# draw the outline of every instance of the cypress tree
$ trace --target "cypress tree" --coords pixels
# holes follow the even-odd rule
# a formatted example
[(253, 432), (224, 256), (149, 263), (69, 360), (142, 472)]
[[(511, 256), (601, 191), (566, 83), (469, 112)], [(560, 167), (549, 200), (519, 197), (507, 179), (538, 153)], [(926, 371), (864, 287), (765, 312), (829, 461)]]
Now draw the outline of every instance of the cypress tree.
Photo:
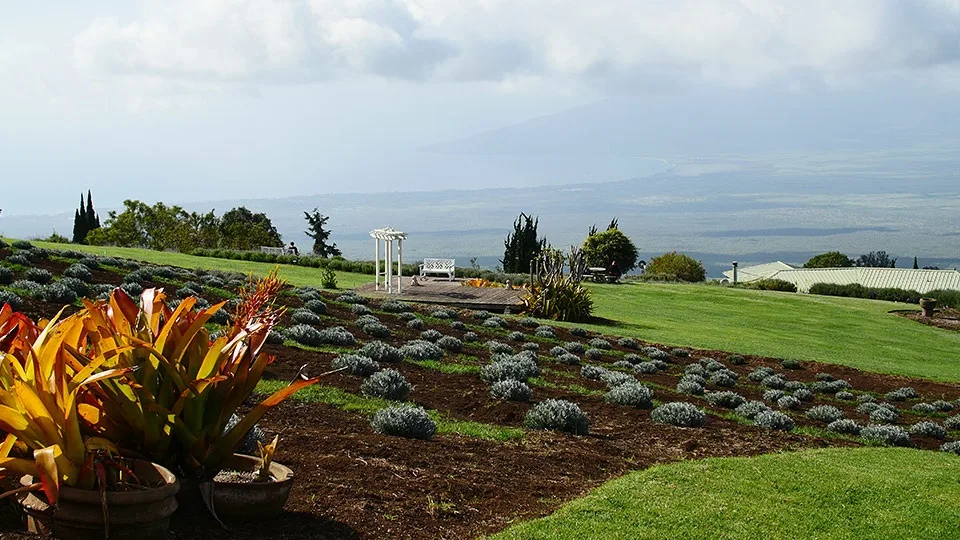
[(99, 216), (95, 211), (92, 201), (92, 195), (90, 190), (88, 190), (86, 212), (87, 232), (97, 229), (101, 227)]
[(537, 238), (538, 220), (522, 212), (514, 224), (514, 231), (508, 235), (505, 241), (504, 257), (501, 261), (504, 273), (525, 273), (529, 271), (531, 262), (546, 248), (546, 238)]
[(73, 229), (73, 234), (72, 243), (83, 243), (89, 230), (88, 225), (89, 221), (87, 217), (87, 211), (82, 192), (79, 208), (75, 213), (75, 217)]
[(913, 269), (919, 269), (917, 256), (915, 256), (914, 259), (913, 265)]

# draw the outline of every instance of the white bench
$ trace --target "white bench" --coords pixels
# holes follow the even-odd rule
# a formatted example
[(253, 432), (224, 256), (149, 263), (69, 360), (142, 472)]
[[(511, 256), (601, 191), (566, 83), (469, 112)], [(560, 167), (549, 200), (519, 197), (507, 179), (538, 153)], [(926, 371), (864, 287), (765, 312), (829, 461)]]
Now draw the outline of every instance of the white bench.
[(261, 246), (260, 249), (261, 252), (270, 254), (281, 255), (294, 254), (289, 248), (285, 247), (277, 247)]
[(455, 276), (455, 259), (425, 258), (423, 262), (420, 266), (420, 275), (425, 277), (428, 274), (437, 274), (446, 275), (451, 282)]

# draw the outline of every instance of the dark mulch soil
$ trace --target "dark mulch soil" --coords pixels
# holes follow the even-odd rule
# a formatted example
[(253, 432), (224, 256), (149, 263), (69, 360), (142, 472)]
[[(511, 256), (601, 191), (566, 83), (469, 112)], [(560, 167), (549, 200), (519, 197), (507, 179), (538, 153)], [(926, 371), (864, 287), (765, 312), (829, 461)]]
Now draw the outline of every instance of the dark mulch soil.
[[(290, 400), (269, 412), (260, 425), (270, 436), (281, 435), (276, 460), (294, 469), (297, 478), (285, 512), (275, 520), (233, 526), (226, 532), (197, 508), (185, 508), (174, 520), (171, 538), (469, 538), (497, 531), (516, 521), (546, 515), (597, 486), (628, 471), (680, 460), (719, 456), (744, 456), (814, 447), (857, 445), (854, 441), (797, 433), (770, 432), (714, 414), (703, 428), (689, 429), (654, 424), (649, 411), (608, 404), (603, 400), (604, 384), (580, 377), (579, 368), (550, 361), (549, 348), (570, 341), (585, 343), (595, 335), (577, 338), (564, 328), (556, 328), (557, 341), (537, 338), (545, 380), (553, 387), (533, 386), (534, 402), (557, 397), (575, 402), (591, 417), (590, 436), (578, 437), (558, 433), (528, 431), (522, 441), (500, 442), (444, 433), (428, 442), (375, 434), (367, 417), (323, 404), (311, 404)], [(473, 374), (446, 374), (408, 362), (395, 365), (414, 386), (411, 400), (448, 418), (519, 427), (532, 404), (495, 401), (489, 397), (489, 386)], [(847, 367), (803, 362), (798, 370), (784, 370), (778, 360), (748, 356), (746, 366), (726, 365), (742, 376), (734, 391), (750, 399), (761, 399), (763, 389), (745, 378), (757, 366), (768, 365), (792, 380), (812, 382), (819, 371), (850, 382), (857, 393), (882, 394), (902, 386), (913, 386), (925, 401), (960, 398), (959, 385), (867, 373)], [(264, 377), (292, 380), (304, 365), (307, 375), (327, 371), (336, 353), (268, 345), (267, 352), (277, 357)], [(706, 357), (726, 361), (725, 351), (691, 351), (691, 358), (674, 358), (667, 372), (636, 377), (652, 386), (657, 401), (690, 401), (706, 409), (712, 409), (702, 398), (677, 394), (674, 389), (685, 365)], [(442, 362), (481, 365), (490, 360), (484, 342), (493, 338), (520, 349), (519, 343), (507, 341), (506, 333), (517, 329), (532, 337), (533, 331), (508, 318), (510, 329), (489, 330), (464, 312), (457, 317), (481, 336), (479, 344), (465, 344), (464, 354), (448, 354)], [(357, 326), (351, 307), (329, 298), (323, 326), (344, 325), (361, 343), (369, 340)], [(866, 424), (867, 418), (855, 411), (855, 404), (819, 394), (813, 402), (803, 403), (800, 411), (791, 413), (799, 426), (824, 427), (803, 417), (803, 411), (814, 405), (831, 404), (841, 408), (847, 417)], [(393, 314), (375, 313), (393, 331), (386, 341), (397, 346), (420, 335)], [(19, 538), (17, 514), (5, 507), (0, 512), (0, 537)], [(361, 378), (337, 373), (323, 383), (358, 394)], [(608, 365), (631, 351), (608, 339), (614, 347), (593, 364)], [(425, 319), (425, 326), (462, 339), (464, 332), (452, 329), (449, 321)], [(49, 317), (58, 307), (29, 299), (27, 313)], [(914, 439), (920, 448), (936, 449), (941, 441)], [(924, 417), (904, 413), (900, 423), (906, 425)], [(301, 304), (296, 298), (284, 296), (283, 301), (292, 307)], [(898, 404), (905, 410), (919, 400)], [(418, 315), (425, 316), (435, 308), (424, 308)], [(564, 388), (575, 384), (587, 391)], [(108, 273), (116, 284), (120, 277)]]

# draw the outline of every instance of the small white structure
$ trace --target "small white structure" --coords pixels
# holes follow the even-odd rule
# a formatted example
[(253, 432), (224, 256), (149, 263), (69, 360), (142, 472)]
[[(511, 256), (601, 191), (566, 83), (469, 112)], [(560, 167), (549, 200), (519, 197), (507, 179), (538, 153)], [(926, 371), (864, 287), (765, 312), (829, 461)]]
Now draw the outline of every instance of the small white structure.
[(420, 266), (420, 275), (425, 277), (429, 274), (435, 274), (446, 275), (449, 281), (453, 281), (455, 277), (455, 259), (425, 258)]
[[(397, 231), (390, 227), (376, 229), (370, 232), (370, 236), (375, 239), (375, 290), (380, 290), (380, 277), (384, 276), (384, 288), (387, 293), (402, 293), (402, 245), (407, 236), (405, 232)], [(394, 249), (394, 241), (397, 241), (397, 270), (396, 274), (397, 278), (396, 289), (394, 290), (392, 269)], [(384, 268), (381, 273), (381, 241), (383, 245), (383, 256)]]
[[(746, 283), (762, 279), (768, 278), (781, 271), (794, 269), (795, 267), (780, 261), (776, 262), (737, 268), (735, 272), (733, 269), (723, 272), (723, 275), (732, 282)], [(733, 278), (736, 274), (736, 279)]]

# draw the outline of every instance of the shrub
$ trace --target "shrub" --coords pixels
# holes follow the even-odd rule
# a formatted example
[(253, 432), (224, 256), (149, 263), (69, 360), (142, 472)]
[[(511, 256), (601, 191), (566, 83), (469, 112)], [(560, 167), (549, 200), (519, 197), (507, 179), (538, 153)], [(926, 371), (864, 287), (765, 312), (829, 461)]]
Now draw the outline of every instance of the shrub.
[(620, 338), (617, 342), (619, 346), (630, 349), (636, 349), (638, 346), (637, 342), (632, 338), (628, 337)]
[(584, 354), (585, 350), (584, 346), (578, 342), (566, 342), (563, 346), (569, 353), (578, 354)]
[(841, 400), (847, 401), (851, 401), (855, 399), (854, 394), (848, 391), (840, 391), (835, 394), (835, 398)]
[(623, 360), (624, 360), (632, 364), (638, 364), (647, 360), (645, 358), (637, 354), (632, 353), (628, 353), (623, 356)]
[(286, 330), (285, 335), (288, 338), (300, 344), (311, 346), (320, 346), (323, 342), (322, 337), (319, 330), (309, 325), (300, 324), (291, 327)]
[(928, 414), (932, 413), (937, 412), (936, 407), (929, 403), (925, 403), (921, 402), (914, 405), (911, 409), (916, 412), (923, 414)]
[(800, 388), (793, 392), (793, 397), (794, 397), (802, 401), (812, 401), (814, 398), (814, 394), (809, 390), (805, 388)]
[(323, 315), (327, 312), (327, 307), (325, 303), (321, 300), (317, 299), (312, 299), (305, 302), (304, 308), (317, 315)]
[(706, 386), (706, 380), (703, 376), (691, 373), (687, 373), (681, 377), (680, 381), (694, 382), (702, 386)]
[(736, 354), (732, 354), (727, 356), (727, 361), (734, 365), (743, 365), (747, 363), (745, 358), (741, 355)]
[(327, 327), (319, 331), (321, 342), (326, 344), (344, 346), (352, 346), (356, 344), (356, 341), (354, 336), (342, 326)]
[(771, 278), (764, 278), (749, 283), (748, 287), (752, 289), (761, 290), (765, 290), (785, 292), (797, 292), (797, 288), (795, 284), (781, 279)]
[(681, 380), (676, 387), (676, 391), (679, 393), (695, 395), (702, 395), (704, 392), (704, 387), (700, 384), (695, 381), (691, 380)]
[(634, 369), (634, 365), (629, 362), (625, 360), (621, 360), (613, 362), (613, 367), (619, 368), (622, 369)]
[(181, 287), (177, 292), (177, 296), (180, 298), (185, 298), (193, 296), (194, 297), (199, 297), (200, 293), (193, 289), (188, 287)]
[(478, 310), (473, 312), (472, 312), (471, 316), (477, 320), (484, 320), (492, 316), (488, 311), (484, 310)]
[(527, 338), (522, 332), (518, 331), (514, 331), (507, 334), (507, 339), (514, 341), (523, 341)]
[[(144, 288), (142, 284), (134, 282), (123, 282), (120, 287), (122, 289), (130, 296), (136, 298), (143, 292)], [(202, 298), (198, 297), (196, 306), (203, 310), (209, 307), (209, 302)]]
[(77, 295), (75, 291), (65, 284), (59, 281), (43, 287), (42, 296), (45, 301), (51, 303), (63, 305), (71, 304), (77, 300)]
[(81, 264), (74, 264), (63, 270), (63, 276), (74, 278), (85, 282), (89, 282), (93, 280), (92, 272), (85, 266)]
[(577, 435), (587, 435), (589, 431), (589, 420), (586, 414), (574, 403), (568, 401), (555, 399), (549, 399), (534, 405), (526, 415), (525, 424), (528, 428), (556, 430)]
[(737, 406), (734, 412), (740, 416), (748, 419), (752, 419), (761, 412), (772, 410), (767, 405), (760, 401), (749, 401)]
[(402, 401), (407, 398), (412, 388), (409, 382), (396, 370), (387, 368), (373, 374), (362, 382), (360, 389), (363, 395), (385, 399), (393, 401)]
[(523, 317), (518, 320), (520, 325), (532, 328), (537, 327), (541, 324), (536, 318), (530, 317)]
[(438, 331), (434, 329), (428, 329), (420, 333), (420, 339), (427, 341), (434, 342), (444, 336)]
[(12, 291), (0, 290), (0, 308), (5, 304), (9, 304), (14, 311), (21, 311), (24, 307), (23, 301), (21, 297)]
[(429, 341), (423, 340), (412, 340), (401, 347), (399, 351), (402, 356), (414, 360), (441, 360), (444, 354), (442, 349), (437, 345)]
[(491, 354), (513, 354), (514, 350), (512, 346), (495, 340), (491, 340), (486, 342), (486, 346)]
[(723, 371), (728, 374), (733, 378), (737, 379), (739, 376), (734, 372), (725, 368), (724, 364), (714, 359), (708, 359), (702, 359), (701, 363), (708, 372), (714, 373), (718, 372)]
[(540, 347), (538, 343), (534, 342), (525, 342), (521, 347), (522, 350), (535, 351), (533, 352), (538, 351)]
[(466, 325), (462, 322), (454, 320), (450, 324), (451, 328), (462, 331), (466, 330)]
[(780, 375), (771, 375), (766, 377), (761, 381), (761, 385), (773, 389), (780, 389), (784, 388), (786, 384), (786, 380)]
[(413, 318), (408, 321), (407, 322), (406, 326), (410, 329), (416, 330), (420, 330), (424, 328), (424, 324), (423, 321), (417, 318)]
[(580, 337), (585, 337), (588, 335), (587, 330), (581, 327), (575, 327), (570, 329), (570, 333), (575, 336)]
[(897, 411), (884, 407), (879, 407), (869, 413), (870, 421), (878, 424), (895, 423), (899, 418), (899, 414)]
[(49, 271), (39, 268), (28, 268), (24, 274), (24, 279), (44, 285), (50, 283), (54, 277)]
[(571, 354), (567, 352), (563, 352), (565, 353), (556, 358), (558, 362), (563, 364), (570, 365), (580, 365), (581, 359), (575, 355)]
[(600, 338), (594, 338), (589, 340), (588, 344), (595, 349), (608, 350), (612, 348), (611, 344), (607, 340)]
[(437, 430), (437, 425), (422, 407), (406, 404), (401, 405), (394, 405), (378, 410), (372, 418), (371, 425), (376, 432), (383, 434), (421, 440), (430, 440), (435, 434)]
[(474, 332), (466, 332), (463, 336), (463, 341), (466, 342), (475, 342), (479, 340), (478, 335)]
[(549, 351), (552, 356), (557, 357), (558, 357), (564, 354), (568, 354), (568, 351), (564, 348), (560, 346), (554, 346)]
[(714, 392), (706, 395), (705, 399), (713, 405), (730, 409), (734, 409), (745, 403), (746, 399), (742, 396), (734, 392), (728, 391), (724, 391), (720, 392)]
[(960, 441), (951, 441), (953, 442), (948, 442), (941, 445), (940, 450), (944, 452), (954, 453), (955, 454), (960, 455)]
[(642, 350), (643, 354), (653, 360), (670, 361), (670, 354), (655, 347), (647, 347)]
[(731, 377), (728, 373), (722, 372), (718, 372), (711, 375), (709, 379), (709, 383), (717, 386), (730, 388), (735, 387), (737, 382), (735, 378)]
[(810, 408), (806, 413), (806, 417), (812, 420), (830, 423), (843, 418), (843, 414), (841, 410), (836, 407), (828, 405), (821, 405)]
[(819, 381), (825, 381), (829, 382), (834, 380), (834, 378), (831, 374), (822, 372), (818, 372), (815, 376), (815, 379)]
[(659, 371), (656, 365), (652, 362), (640, 362), (634, 365), (634, 369), (637, 373), (644, 374), (653, 374)]
[(388, 327), (379, 322), (368, 322), (367, 324), (361, 325), (361, 330), (366, 334), (372, 337), (381, 338), (387, 338), (392, 334)]
[(612, 388), (623, 384), (636, 383), (636, 379), (632, 376), (628, 374), (616, 371), (604, 370), (600, 375), (600, 380), (610, 388)]
[(353, 354), (338, 356), (332, 360), (331, 365), (332, 369), (338, 369), (346, 367), (348, 372), (354, 375), (365, 377), (379, 371), (380, 367), (378, 363), (369, 357)]
[(859, 435), (862, 428), (858, 423), (853, 420), (847, 419), (838, 419), (831, 422), (827, 425), (827, 430), (838, 433), (854, 435)]
[(72, 290), (79, 298), (87, 295), (89, 291), (89, 287), (85, 282), (75, 278), (69, 277), (65, 277), (60, 279), (57, 283), (67, 287)]
[(487, 382), (494, 382), (511, 379), (523, 382), (532, 377), (540, 376), (540, 369), (536, 362), (528, 357), (520, 355), (515, 355), (504, 358), (482, 367), (480, 371), (480, 375), (481, 379)]
[(14, 280), (14, 274), (12, 270), (6, 267), (0, 266), (0, 285), (6, 285), (12, 283)]
[(856, 397), (856, 399), (858, 403), (864, 403), (873, 402), (877, 399), (872, 395), (868, 394), (862, 394)]
[(6, 259), (7, 262), (11, 264), (28, 267), (32, 264), (30, 259), (26, 255), (19, 253), (12, 254), (14, 255), (9, 255)]
[(419, 320), (416, 314), (412, 312), (403, 312), (395, 315), (397, 318), (403, 321)]
[(777, 400), (777, 406), (782, 409), (797, 409), (800, 405), (800, 400), (792, 396), (784, 396)]
[(372, 341), (365, 344), (359, 351), (360, 354), (378, 362), (393, 363), (398, 363), (402, 361), (403, 357), (399, 349), (381, 341)]
[(78, 260), (77, 264), (83, 265), (89, 269), (98, 269), (101, 265), (118, 267), (118, 262), (115, 258), (107, 257), (97, 258), (93, 256), (87, 256)]
[(594, 361), (602, 359), (603, 353), (600, 349), (590, 348), (584, 352), (584, 356), (589, 359)]
[(443, 336), (437, 340), (436, 343), (440, 348), (453, 352), (458, 352), (462, 350), (463, 344), (461, 340), (455, 337), (451, 336)]
[(361, 304), (367, 302), (364, 298), (354, 291), (348, 291), (344, 293), (337, 296), (336, 301), (349, 304)]
[(706, 377), (708, 372), (705, 367), (699, 364), (690, 364), (684, 368), (684, 373), (688, 375), (694, 375), (702, 377)]
[(296, 309), (290, 314), (291, 321), (295, 324), (309, 324), (313, 325), (320, 324), (322, 321), (320, 317), (312, 311), (307, 309)]
[(670, 351), (670, 355), (675, 357), (682, 358), (688, 358), (690, 355), (689, 351), (681, 348), (675, 348)]
[(795, 425), (793, 419), (789, 416), (778, 411), (770, 410), (759, 412), (753, 419), (756, 426), (770, 430), (792, 431)]
[(373, 313), (371, 309), (365, 305), (361, 304), (351, 304), (351, 310), (354, 314), (359, 315), (365, 315)]
[(911, 435), (930, 437), (943, 440), (942, 439), (946, 438), (946, 430), (937, 423), (929, 421), (921, 421), (910, 426), (909, 431)]
[(22, 240), (15, 240), (10, 244), (15, 248), (22, 250), (29, 250), (34, 248), (34, 245), (28, 241)]
[(801, 369), (801, 365), (799, 361), (792, 359), (785, 359), (781, 361), (781, 365), (786, 369), (796, 370)]
[(357, 326), (362, 327), (369, 324), (380, 324), (381, 321), (374, 315), (362, 315), (357, 318), (356, 322)]
[(879, 424), (871, 424), (861, 429), (860, 435), (865, 441), (869, 443), (893, 446), (910, 446), (911, 442), (908, 433), (902, 428), (898, 426)]
[(684, 402), (670, 402), (662, 405), (654, 409), (651, 414), (651, 419), (655, 422), (661, 424), (667, 424), (682, 427), (702, 427), (706, 422), (706, 414), (693, 404)]
[(801, 389), (806, 389), (806, 385), (802, 382), (798, 381), (787, 381), (783, 389), (786, 391), (795, 391)]
[(652, 405), (653, 392), (649, 388), (635, 382), (622, 384), (615, 386), (605, 394), (604, 398), (606, 402), (638, 408), (649, 409)]
[(480, 325), (487, 328), (507, 328), (508, 326), (506, 321), (500, 317), (496, 316), (492, 316), (483, 321), (484, 322)]
[(828, 394), (836, 394), (836, 393), (850, 388), (852, 386), (845, 380), (839, 379), (832, 381), (817, 381), (809, 385), (809, 389), (812, 391)]
[(581, 367), (581, 376), (587, 379), (594, 380), (600, 380), (603, 373), (607, 371), (606, 369), (598, 366), (588, 364)]
[(900, 388), (889, 392), (884, 396), (888, 399), (894, 401), (903, 401), (909, 399), (918, 398), (919, 396), (915, 389), (911, 387), (902, 387)]
[(690, 282), (701, 282), (705, 280), (706, 272), (702, 264), (689, 256), (675, 252), (667, 253), (660, 256), (652, 258), (646, 268), (645, 273), (654, 274), (667, 274), (676, 276), (679, 280)]
[(492, 385), (490, 393), (493, 398), (496, 399), (521, 402), (525, 402), (529, 401), (532, 395), (532, 391), (526, 383), (512, 379), (507, 379), (496, 382)]
[(335, 272), (330, 268), (323, 268), (320, 270), (319, 277), (320, 285), (325, 289), (337, 289), (338, 285), (337, 278)]
[(774, 374), (774, 372), (770, 367), (762, 366), (757, 368), (746, 376), (748, 379), (754, 382), (760, 382), (765, 379), (765, 378)]
[(770, 402), (776, 402), (780, 399), (785, 396), (784, 392), (780, 390), (769, 390), (763, 393), (763, 400)]
[(944, 412), (948, 412), (954, 410), (954, 405), (948, 401), (942, 400), (938, 400), (931, 403), (937, 411)]
[(556, 335), (554, 331), (551, 327), (547, 326), (542, 326), (537, 328), (534, 335), (541, 338), (552, 339), (556, 339)]
[(409, 304), (395, 300), (386, 300), (382, 302), (380, 309), (385, 312), (390, 313), (395, 313), (408, 312), (412, 310), (412, 308)]

